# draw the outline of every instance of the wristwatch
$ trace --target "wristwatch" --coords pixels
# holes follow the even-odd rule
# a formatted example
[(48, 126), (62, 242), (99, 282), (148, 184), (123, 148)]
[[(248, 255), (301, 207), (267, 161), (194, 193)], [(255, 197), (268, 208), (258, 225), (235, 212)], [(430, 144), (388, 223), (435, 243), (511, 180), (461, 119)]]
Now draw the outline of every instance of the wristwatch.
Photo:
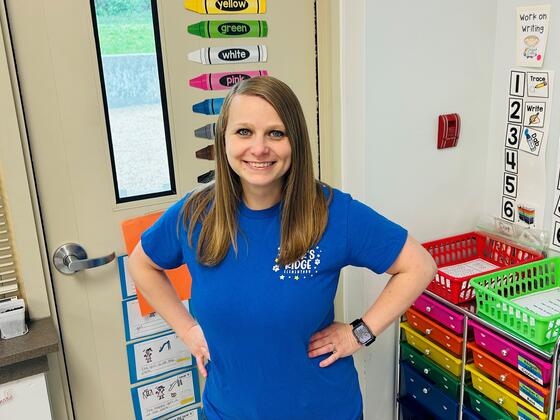
[(354, 329), (352, 331), (355, 337), (359, 344), (363, 345), (368, 346), (373, 343), (376, 339), (376, 337), (369, 328), (363, 321), (361, 318), (359, 318), (352, 322), (351, 325)]

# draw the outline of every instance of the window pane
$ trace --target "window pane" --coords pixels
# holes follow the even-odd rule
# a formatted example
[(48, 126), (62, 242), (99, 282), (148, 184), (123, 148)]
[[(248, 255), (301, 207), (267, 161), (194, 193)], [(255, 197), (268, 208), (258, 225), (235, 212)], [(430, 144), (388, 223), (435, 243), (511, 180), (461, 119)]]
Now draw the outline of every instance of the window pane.
[(162, 67), (161, 52), (157, 27), (157, 12), (154, 1), (148, 0), (94, 0), (92, 4), (98, 51), (100, 55), (103, 92), (106, 111), (113, 172), (117, 202), (132, 201), (156, 196), (174, 194), (175, 189)]

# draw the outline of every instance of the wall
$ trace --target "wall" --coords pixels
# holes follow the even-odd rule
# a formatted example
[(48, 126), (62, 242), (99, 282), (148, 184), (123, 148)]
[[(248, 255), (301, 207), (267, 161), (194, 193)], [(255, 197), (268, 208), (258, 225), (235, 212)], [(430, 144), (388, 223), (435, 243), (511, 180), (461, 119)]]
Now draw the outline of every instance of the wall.
[(557, 113), (560, 90), (558, 81), (560, 76), (560, 40), (558, 36), (560, 29), (560, 1), (554, 0), (544, 2), (531, 0), (520, 1), (501, 0), (497, 1), (497, 13), (494, 64), (494, 74), (492, 84), (491, 121), (489, 133), (486, 192), (486, 213), (497, 216), (500, 208), (503, 171), (502, 164), (503, 160), (507, 105), (509, 84), (509, 69), (515, 66), (516, 30), (516, 7), (534, 4), (551, 4), (551, 13), (548, 39), (543, 69), (556, 71), (553, 87), (552, 100), (552, 111), (549, 130), (548, 145), (546, 152), (546, 201), (545, 205), (544, 230), (551, 233), (551, 223), (556, 177), (556, 164), (558, 145), (558, 140), (560, 133), (560, 120), (554, 117)]
[[(467, 231), (475, 226), (477, 217), (484, 209), (484, 189), (493, 67), (496, 2), (484, 0), (461, 2), (426, 1), (418, 4), (402, 1), (391, 2), (361, 1), (341, 4), (341, 59), (343, 162), (343, 188), (390, 218), (407, 227), (411, 235), (421, 242)], [(396, 328), (385, 332), (372, 347), (358, 355), (365, 406), (365, 419), (387, 419), (392, 418)], [(345, 302), (347, 322), (361, 315), (380, 293), (388, 279), (353, 269), (345, 274)], [(436, 150), (437, 118), (438, 114), (458, 112), (462, 118), (462, 131), (458, 147), (441, 151)]]

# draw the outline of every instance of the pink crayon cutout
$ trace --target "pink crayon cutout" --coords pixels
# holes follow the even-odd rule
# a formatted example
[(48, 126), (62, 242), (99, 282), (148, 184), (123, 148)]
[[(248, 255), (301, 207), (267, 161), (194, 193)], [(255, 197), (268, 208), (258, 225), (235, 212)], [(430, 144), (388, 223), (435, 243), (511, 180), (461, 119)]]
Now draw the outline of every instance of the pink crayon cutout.
[(268, 72), (264, 69), (259, 71), (244, 71), (236, 72), (210, 73), (202, 74), (190, 80), (189, 85), (193, 87), (205, 90), (224, 90), (232, 88), (239, 81), (259, 76), (267, 76)]

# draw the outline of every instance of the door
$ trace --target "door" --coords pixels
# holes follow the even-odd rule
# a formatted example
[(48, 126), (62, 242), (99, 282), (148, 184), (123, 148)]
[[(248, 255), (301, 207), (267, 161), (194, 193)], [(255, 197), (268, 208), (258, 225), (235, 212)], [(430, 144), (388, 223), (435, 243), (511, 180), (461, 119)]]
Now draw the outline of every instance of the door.
[[(117, 146), (109, 143), (109, 137), (117, 137), (115, 130), (134, 133), (128, 139), (131, 148), (151, 134), (135, 131), (134, 125), (149, 117), (139, 112), (126, 114), (135, 104), (123, 104), (104, 98), (92, 18), (92, 6), (88, 0), (40, 0), (34, 1), (4, 0), (18, 71), (18, 75), (49, 256), (60, 246), (69, 242), (81, 243), (91, 258), (111, 254), (124, 255), (124, 244), (120, 232), (121, 221), (168, 207), (184, 194), (198, 185), (197, 178), (212, 169), (213, 161), (195, 158), (195, 153), (212, 142), (194, 136), (194, 130), (214, 121), (215, 117), (193, 113), (192, 105), (222, 92), (204, 92), (190, 87), (188, 80), (203, 73), (237, 70), (265, 69), (291, 86), (302, 102), (318, 163), (317, 94), (314, 1), (289, 0), (269, 1), (265, 15), (219, 16), (199, 15), (184, 9), (182, 0), (160, 0), (156, 1), (161, 52), (161, 76), (165, 83), (161, 96), (167, 110), (163, 132), (168, 134), (169, 155), (165, 150), (166, 138), (161, 134), (159, 149), (126, 158), (117, 156)], [(52, 279), (74, 414), (77, 419), (133, 418), (117, 264), (112, 263), (70, 275), (61, 274), (51, 265)], [(267, 20), (269, 31), (267, 38), (238, 40), (201, 38), (188, 33), (186, 27), (200, 21), (225, 18), (231, 20)], [(268, 47), (268, 62), (251, 65), (210, 66), (188, 61), (187, 54), (203, 47), (263, 44)], [(153, 155), (165, 160), (169, 156), (168, 176), (161, 184), (162, 196), (127, 189), (114, 177), (123, 161), (133, 169), (142, 160)], [(140, 0), (96, 0), (97, 4), (137, 4)], [(140, 187), (153, 180), (151, 175), (140, 181)], [(120, 81), (120, 85), (132, 83), (134, 78)]]

